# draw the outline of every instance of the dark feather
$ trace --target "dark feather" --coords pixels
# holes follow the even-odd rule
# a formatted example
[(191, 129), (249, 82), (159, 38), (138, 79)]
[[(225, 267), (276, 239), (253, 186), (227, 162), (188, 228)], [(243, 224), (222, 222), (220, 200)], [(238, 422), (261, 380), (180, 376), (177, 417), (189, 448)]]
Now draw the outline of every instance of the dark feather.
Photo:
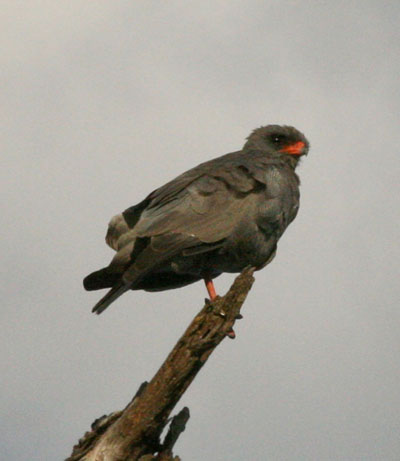
[(301, 133), (291, 127), (273, 125), (257, 129), (249, 137), (243, 149), (203, 163), (179, 176), (151, 193), (140, 203), (113, 217), (110, 222), (106, 238), (107, 244), (117, 252), (109, 266), (91, 274), (84, 279), (84, 285), (87, 290), (112, 288), (93, 309), (99, 314), (119, 296), (129, 289), (142, 289), (153, 291), (175, 288), (189, 284), (203, 277), (215, 277), (224, 272), (238, 272), (249, 265), (261, 268), (273, 258), (279, 238), (296, 215), (299, 203), (298, 178), (294, 171), (300, 155), (289, 155), (294, 146), (303, 145), (305, 154), (308, 148), (308, 142)]
[(108, 267), (104, 267), (106, 268), (101, 269), (90, 274), (84, 278), (83, 283), (84, 287), (87, 291), (91, 291), (106, 288), (110, 288), (114, 286), (121, 278), (121, 274), (115, 272), (111, 272)]
[(101, 314), (106, 308), (120, 296), (128, 290), (129, 290), (129, 286), (125, 285), (119, 281), (109, 292), (99, 300), (91, 311), (97, 314)]

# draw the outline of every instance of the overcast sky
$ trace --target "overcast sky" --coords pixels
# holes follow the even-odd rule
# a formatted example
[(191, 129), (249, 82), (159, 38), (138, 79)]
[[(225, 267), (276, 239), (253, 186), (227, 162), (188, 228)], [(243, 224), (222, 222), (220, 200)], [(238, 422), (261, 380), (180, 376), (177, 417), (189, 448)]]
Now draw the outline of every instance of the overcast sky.
[[(52, 461), (67, 458), (76, 442), (98, 416), (125, 407), (142, 381), (150, 379), (202, 304), (206, 293), (202, 283), (163, 293), (129, 292), (98, 318), (90, 310), (101, 294), (84, 292), (81, 281), (84, 275), (109, 263), (113, 252), (103, 243), (107, 224), (113, 215), (140, 201), (147, 193), (199, 162), (239, 149), (252, 128), (271, 123), (292, 124), (305, 133), (311, 144), (310, 154), (297, 169), (302, 181), (300, 213), (281, 240), (275, 262), (256, 275), (256, 282), (243, 309), (244, 319), (236, 325), (237, 339), (224, 341), (193, 383), (174, 412), (188, 405), (192, 415), (174, 450), (184, 461), (269, 460), (400, 460), (400, 328), (399, 289), (400, 4), (398, 0), (294, 1), (121, 1), (3, 1), (1, 24), (1, 162), (2, 296), (0, 348), (0, 459), (22, 461)], [(215, 281), (218, 292), (224, 293), (234, 277), (226, 274)]]

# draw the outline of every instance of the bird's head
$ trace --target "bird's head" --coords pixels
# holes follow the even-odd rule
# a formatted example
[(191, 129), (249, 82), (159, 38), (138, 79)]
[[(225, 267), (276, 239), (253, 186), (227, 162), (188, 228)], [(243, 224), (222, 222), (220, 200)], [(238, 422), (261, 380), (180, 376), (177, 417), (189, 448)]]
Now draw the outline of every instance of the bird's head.
[(295, 128), (290, 126), (269, 125), (255, 129), (247, 139), (243, 149), (246, 150), (259, 150), (269, 154), (275, 157), (287, 157), (289, 158), (294, 167), (297, 163), (300, 157), (307, 154), (309, 149), (309, 142), (302, 133)]

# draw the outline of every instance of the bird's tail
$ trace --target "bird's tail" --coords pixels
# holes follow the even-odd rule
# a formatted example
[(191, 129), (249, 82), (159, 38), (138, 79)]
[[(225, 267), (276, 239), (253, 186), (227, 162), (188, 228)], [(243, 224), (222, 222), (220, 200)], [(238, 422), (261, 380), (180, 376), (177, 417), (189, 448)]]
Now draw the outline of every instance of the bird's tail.
[(93, 308), (92, 311), (97, 314), (101, 314), (108, 306), (120, 296), (124, 293), (130, 289), (130, 285), (127, 285), (122, 282), (120, 282), (110, 290), (107, 293), (103, 298), (101, 298)]
[(115, 272), (110, 269), (110, 267), (105, 267), (90, 274), (84, 278), (83, 282), (84, 288), (88, 291), (97, 290), (107, 288), (111, 288), (115, 286), (121, 279), (121, 273)]

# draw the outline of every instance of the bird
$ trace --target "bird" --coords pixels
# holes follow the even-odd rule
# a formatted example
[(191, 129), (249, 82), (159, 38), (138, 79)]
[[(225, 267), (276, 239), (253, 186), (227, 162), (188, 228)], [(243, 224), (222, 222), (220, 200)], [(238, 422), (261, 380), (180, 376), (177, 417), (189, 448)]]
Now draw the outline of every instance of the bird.
[(237, 273), (250, 266), (258, 270), (270, 263), (275, 256), (279, 239), (297, 214), (299, 206), (299, 178), (295, 171), (300, 159), (308, 153), (309, 143), (304, 134), (292, 126), (282, 125), (268, 125), (257, 128), (248, 136), (242, 149), (205, 162), (189, 170), (152, 192), (138, 204), (131, 206), (111, 219), (106, 236), (106, 243), (116, 252), (109, 265), (86, 276), (83, 283), (87, 291), (109, 288), (108, 292), (97, 302), (92, 311), (99, 314), (120, 296), (129, 290), (145, 290), (151, 292), (180, 288), (203, 279), (212, 302), (217, 296), (213, 280), (223, 273)]

